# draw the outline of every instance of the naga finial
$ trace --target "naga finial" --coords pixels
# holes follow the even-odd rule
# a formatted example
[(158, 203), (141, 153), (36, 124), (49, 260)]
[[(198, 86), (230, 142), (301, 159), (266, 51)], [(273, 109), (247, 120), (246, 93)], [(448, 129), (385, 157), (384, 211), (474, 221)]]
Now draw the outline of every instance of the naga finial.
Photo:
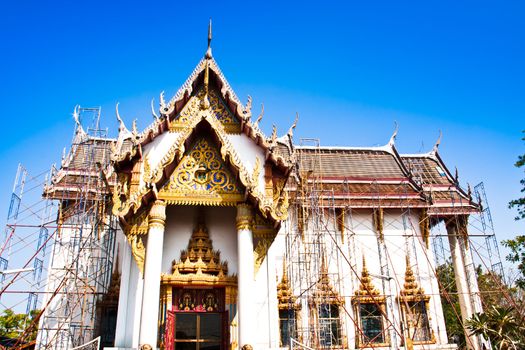
[(78, 110), (80, 106), (78, 105), (77, 104), (74, 108), (73, 117), (78, 127), (81, 127), (81, 125), (79, 117), (79, 112)]
[(208, 32), (208, 45), (207, 50), (205, 54), (205, 58), (207, 59), (211, 59), (212, 57), (211, 40), (212, 42), (212, 22), (211, 17), (209, 21)]
[(154, 109), (154, 98), (152, 98), (151, 103), (151, 109), (152, 115), (157, 122), (159, 120), (159, 116), (156, 113)]
[(122, 118), (120, 117), (119, 110), (119, 102), (117, 102), (116, 105), (115, 109), (116, 113), (116, 117), (119, 123), (119, 134), (122, 132), (127, 130), (127, 129)]
[(391, 146), (394, 146), (398, 131), (398, 125), (396, 121), (394, 121), (395, 129), (390, 139), (388, 144)]
[(243, 112), (246, 120), (250, 120), (248, 119), (251, 118), (252, 112), (251, 114), (252, 104), (252, 97), (249, 95), (248, 94), (247, 102)]
[(442, 132), (443, 131), (439, 130), (439, 136), (433, 148), (432, 153), (437, 153), (439, 145), (440, 145), (442, 137)]
[(258, 127), (258, 124), (261, 122), (264, 115), (264, 105), (265, 104), (261, 103), (261, 112), (257, 118), (254, 124), (254, 127)]
[(166, 105), (164, 97), (164, 93), (166, 92), (162, 91), (159, 96), (160, 105), (162, 109), (165, 109)]
[(273, 126), (271, 138), (271, 143), (274, 144), (276, 142), (277, 138), (277, 128), (275, 124)]
[(293, 137), (293, 132), (296, 127), (298, 122), (299, 116), (298, 112), (296, 112), (296, 116), (294, 121), (289, 130), (288, 133), (287, 133), (290, 138)]
[(132, 123), (132, 133), (135, 137), (136, 136), (138, 135), (137, 124), (137, 119), (134, 119)]

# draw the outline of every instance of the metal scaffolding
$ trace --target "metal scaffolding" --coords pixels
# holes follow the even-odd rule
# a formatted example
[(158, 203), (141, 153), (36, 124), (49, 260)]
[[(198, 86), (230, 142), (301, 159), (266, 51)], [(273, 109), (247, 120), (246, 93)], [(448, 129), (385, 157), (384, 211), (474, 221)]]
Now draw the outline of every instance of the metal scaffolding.
[[(110, 179), (106, 176), (112, 140), (107, 137), (107, 130), (99, 129), (100, 108), (83, 108), (76, 106), (74, 116), (77, 123), (69, 153), (64, 152), (61, 167), (57, 169), (53, 167), (50, 174), (31, 177), (22, 166), (18, 169), (6, 226), (6, 238), (3, 245), (0, 262), (3, 271), (1, 299), (5, 308), (8, 300), (15, 307), (24, 300), (26, 313), (37, 309), (39, 314), (30, 321), (34, 323), (20, 338), (19, 343), (34, 341), (38, 349), (68, 349), (89, 342), (102, 332), (97, 315), (97, 305), (108, 291), (112, 276), (117, 221), (111, 213)], [(37, 205), (24, 206), (22, 198), (27, 196), (28, 187), (38, 195)], [(13, 266), (21, 266), (24, 270), (14, 273), (12, 279), (5, 271)], [(32, 339), (29, 330), (36, 328), (36, 322), (39, 330), (37, 339)], [(81, 123), (83, 119), (90, 125), (85, 132)], [(26, 289), (18, 286), (28, 280)], [(22, 229), (29, 230), (28, 234), (22, 233)]]
[(9, 309), (16, 313), (30, 314), (39, 308), (41, 302), (40, 297), (44, 289), (47, 272), (46, 266), (49, 256), (53, 231), (57, 208), (55, 203), (41, 198), (43, 185), (49, 182), (51, 172), (47, 171), (32, 176), (23, 165), (19, 163), (15, 178), (8, 211), (4, 238), (0, 252), (0, 304), (2, 309)]
[[(392, 190), (400, 199), (395, 205), (382, 200), (377, 185), (372, 180), (366, 193), (356, 193), (347, 180), (342, 181), (342, 187), (336, 190), (330, 183), (321, 178), (322, 169), (321, 154), (323, 150), (316, 139), (301, 140), (301, 146), (307, 146), (314, 155), (307, 160), (301, 159), (303, 153), (297, 152), (296, 183), (290, 187), (291, 198), (290, 219), (284, 227), (286, 244), (286, 250), (284, 255), (285, 269), (294, 298), (290, 300), (289, 311), (296, 319), (285, 324), (289, 327), (286, 332), (292, 339), (283, 342), (294, 348), (329, 349), (335, 347), (366, 347), (367, 334), (360, 319), (360, 299), (381, 300), (381, 305), (377, 305), (384, 323), (376, 337), (383, 340), (381, 345), (394, 349), (400, 346), (410, 346), (417, 338), (434, 337), (432, 322), (432, 317), (427, 317), (419, 324), (407, 326), (406, 321), (414, 317), (413, 305), (399, 297), (399, 293), (407, 282), (407, 273), (402, 269), (393, 272), (394, 257), (405, 256), (416, 283), (421, 286), (421, 276), (426, 273), (436, 280), (436, 288), (430, 296), (445, 303), (451, 300), (437, 280), (437, 267), (450, 262), (450, 250), (443, 244), (443, 237), (450, 235), (444, 229), (443, 215), (429, 212), (422, 207), (414, 206), (406, 192), (408, 188), (402, 184)], [(474, 187), (473, 200), (479, 204), (479, 211), (469, 213), (467, 245), (473, 258), (465, 263), (466, 274), (487, 273), (494, 277), (494, 291), (501, 292), (501, 284), (504, 276), (487, 200), (482, 183)], [(356, 291), (363, 288), (369, 278), (362, 270), (366, 270), (364, 258), (369, 255), (377, 258), (379, 275), (372, 276), (379, 291), (366, 290), (363, 294), (366, 298), (356, 298)], [(410, 168), (410, 175), (419, 186), (423, 182), (419, 175), (423, 172), (415, 161), (414, 167)], [(325, 323), (331, 319), (323, 314), (322, 305), (337, 305), (337, 312), (327, 311), (334, 321), (329, 326)], [(465, 213), (453, 204), (450, 217), (458, 221)], [(487, 291), (469, 290), (474, 304), (484, 297), (479, 294)], [(375, 239), (377, 251), (362, 243), (363, 239)], [(421, 225), (427, 223), (430, 237), (421, 237)], [(328, 282), (329, 293), (318, 293), (324, 279)], [(359, 199), (365, 197), (376, 203), (372, 206), (364, 206)], [(395, 238), (384, 235), (390, 228), (398, 230)], [(362, 219), (365, 211), (371, 214), (373, 219)], [(349, 337), (354, 337), (356, 344), (349, 344)], [(467, 275), (469, 279), (477, 279), (477, 275)], [(461, 323), (460, 310), (455, 314)], [(340, 198), (357, 198), (341, 202)], [(354, 329), (354, 334), (346, 334), (349, 329)], [(357, 264), (363, 256), (363, 265)], [(298, 312), (298, 304), (303, 312)], [(424, 349), (425, 343), (419, 342)]]

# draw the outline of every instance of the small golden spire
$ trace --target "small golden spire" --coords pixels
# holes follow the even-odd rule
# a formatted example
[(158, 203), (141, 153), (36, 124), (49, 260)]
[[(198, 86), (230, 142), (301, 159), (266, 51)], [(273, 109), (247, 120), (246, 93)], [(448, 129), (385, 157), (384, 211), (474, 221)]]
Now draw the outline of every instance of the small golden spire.
[(423, 289), (419, 287), (411, 267), (410, 258), (409, 253), (406, 256), (406, 266), (405, 279), (403, 287), (401, 294), (403, 296), (409, 296), (420, 295), (424, 294)]
[(208, 98), (209, 88), (208, 89), (209, 81), (209, 61), (212, 57), (211, 45), (212, 35), (212, 23), (210, 18), (209, 26), (208, 31), (208, 47), (205, 56), (205, 61), (203, 62), (204, 66), (204, 87), (205, 93), (202, 98), (200, 108), (204, 110), (208, 109), (210, 107), (210, 103)]
[(295, 310), (301, 309), (301, 304), (297, 302), (297, 297), (294, 296), (288, 279), (286, 265), (286, 259), (283, 259), (283, 272), (281, 282), (277, 286), (277, 290), (278, 306), (279, 310), (288, 310), (291, 308)]
[(358, 296), (367, 296), (371, 297), (376, 296), (380, 294), (373, 284), (367, 268), (366, 265), (366, 260), (364, 255), (363, 254), (362, 261), (363, 259), (363, 264), (360, 281), (360, 288), (354, 293)]

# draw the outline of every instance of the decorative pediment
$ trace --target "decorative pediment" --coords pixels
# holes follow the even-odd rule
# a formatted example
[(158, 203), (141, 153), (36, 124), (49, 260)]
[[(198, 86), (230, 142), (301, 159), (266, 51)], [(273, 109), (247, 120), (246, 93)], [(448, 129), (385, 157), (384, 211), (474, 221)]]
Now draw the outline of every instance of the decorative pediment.
[(193, 146), (182, 159), (171, 175), (168, 182), (158, 193), (158, 198), (166, 200), (170, 204), (209, 205), (234, 205), (238, 202), (242, 201), (244, 197), (244, 191), (237, 180), (223, 160), (219, 152), (210, 140), (202, 138), (196, 141)]
[(328, 273), (328, 269), (325, 257), (323, 253), (321, 264), (319, 281), (317, 283), (313, 298), (315, 299), (310, 301), (310, 303), (318, 304), (323, 303), (340, 305), (344, 304), (344, 300), (340, 297), (338, 293), (334, 288), (332, 284)]
[(287, 309), (300, 310), (301, 308), (301, 304), (297, 302), (297, 297), (294, 296), (291, 288), (287, 274), (286, 267), (283, 262), (283, 273), (281, 281), (277, 286), (278, 309), (281, 310), (289, 310)]
[(174, 260), (172, 263), (172, 274), (163, 274), (161, 277), (162, 284), (179, 285), (177, 284), (191, 285), (233, 285), (237, 283), (237, 276), (228, 276), (228, 265), (226, 261), (221, 261), (220, 251), (213, 249), (213, 243), (209, 236), (208, 230), (201, 215), (192, 234), (186, 249), (181, 251), (180, 260)]
[(410, 260), (409, 256), (407, 254), (406, 259), (406, 265), (405, 280), (403, 286), (403, 288), (400, 293), (399, 299), (402, 301), (419, 301), (423, 300), (427, 301), (431, 298), (424, 293), (424, 289), (420, 287), (416, 281), (413, 271), (411, 267)]
[(203, 101), (207, 101), (206, 105), (211, 115), (217, 119), (223, 126), (225, 131), (228, 133), (241, 133), (241, 126), (240, 122), (229, 109), (215, 89), (209, 89), (208, 94), (203, 87), (197, 91), (197, 92), (186, 104), (178, 115), (170, 122), (170, 131), (180, 131), (190, 122), (194, 115), (197, 115), (202, 108)]
[(370, 275), (366, 266), (366, 261), (363, 255), (363, 266), (360, 281), (360, 285), (359, 289), (355, 292), (355, 296), (353, 299), (354, 302), (366, 303), (385, 302), (385, 297), (381, 295), (379, 291), (373, 284)]
[[(164, 199), (170, 204), (232, 205), (239, 201), (242, 192), (242, 202), (248, 197), (256, 202), (262, 216), (276, 222), (286, 219), (288, 214), (288, 193), (285, 189), (292, 163), (283, 163), (280, 156), (274, 155), (273, 148), (278, 149), (279, 140), (274, 132), (269, 142), (251, 122), (250, 102), (246, 107), (240, 108), (238, 102), (232, 103), (232, 95), (228, 89), (224, 90), (227, 85), (212, 58), (201, 61), (201, 66), (185, 86), (183, 95), (168, 104), (161, 97), (162, 114), (155, 122), (157, 127), (147, 129), (144, 135), (137, 135), (135, 144), (138, 149), (135, 155), (125, 161), (114, 163), (117, 173), (126, 173), (128, 177), (114, 187), (113, 204), (113, 214), (127, 220), (154, 198)], [(181, 162), (181, 157), (187, 156), (186, 148), (189, 140), (198, 128), (204, 128), (210, 138), (217, 142), (219, 158), (230, 167), (235, 176), (227, 179), (237, 179), (243, 190), (222, 188), (214, 192), (203, 186), (197, 187), (199, 175), (203, 175), (202, 182), (214, 185), (213, 177), (205, 178), (212, 169), (204, 169), (197, 173), (197, 169), (176, 169), (181, 178), (172, 177), (172, 169)], [(245, 155), (246, 141), (253, 143), (259, 150), (249, 157)], [(162, 133), (166, 133), (152, 146), (147, 146)], [(291, 140), (294, 123), (287, 138)], [(188, 192), (188, 185), (194, 186)], [(240, 132), (244, 135), (233, 135)]]

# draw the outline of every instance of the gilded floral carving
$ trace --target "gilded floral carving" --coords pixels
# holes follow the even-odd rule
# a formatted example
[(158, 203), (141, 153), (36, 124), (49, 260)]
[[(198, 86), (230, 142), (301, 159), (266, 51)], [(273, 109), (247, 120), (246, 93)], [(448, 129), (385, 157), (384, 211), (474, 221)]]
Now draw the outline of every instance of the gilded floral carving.
[(215, 89), (209, 89), (206, 93), (206, 89), (202, 88), (193, 96), (192, 96), (180, 113), (176, 116), (170, 124), (170, 130), (175, 131), (183, 129), (188, 123), (190, 123), (194, 116), (198, 114), (199, 110), (203, 110), (202, 105), (203, 101), (207, 102), (205, 110), (208, 110), (212, 116), (222, 124), (226, 132), (235, 133), (240, 133), (240, 124), (236, 117), (230, 112)]
[(159, 192), (159, 198), (166, 199), (169, 203), (186, 204), (204, 204), (204, 202), (211, 203), (218, 205), (232, 205), (241, 200), (243, 191), (239, 186), (235, 178), (222, 159), (218, 151), (209, 140), (203, 138), (195, 142), (194, 146), (183, 158), (172, 174), (168, 183)]

